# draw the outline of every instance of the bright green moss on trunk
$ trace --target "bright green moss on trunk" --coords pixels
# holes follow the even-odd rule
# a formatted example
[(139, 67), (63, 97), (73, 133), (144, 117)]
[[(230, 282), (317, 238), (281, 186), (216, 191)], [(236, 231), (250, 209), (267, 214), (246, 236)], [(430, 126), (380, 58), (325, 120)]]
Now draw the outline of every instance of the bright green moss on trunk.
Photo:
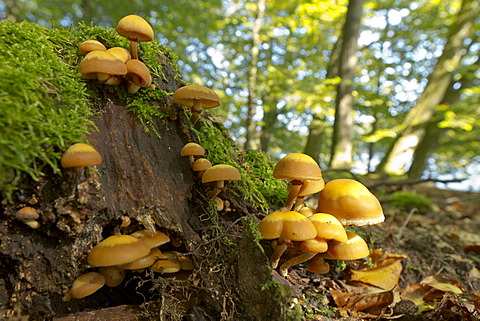
[[(20, 180), (25, 174), (37, 181), (44, 173), (47, 165), (56, 174), (60, 173), (59, 160), (63, 151), (72, 143), (85, 141), (85, 135), (95, 129), (90, 119), (98, 109), (97, 105), (99, 88), (104, 91), (113, 91), (140, 120), (147, 130), (155, 117), (165, 117), (157, 108), (147, 101), (159, 98), (169, 94), (160, 90), (144, 89), (133, 95), (128, 94), (124, 86), (107, 86), (102, 84), (87, 87), (87, 82), (79, 78), (77, 67), (82, 58), (78, 50), (78, 45), (85, 40), (96, 39), (104, 43), (107, 48), (118, 46), (128, 48), (128, 41), (118, 35), (114, 29), (81, 25), (74, 28), (48, 29), (34, 23), (25, 22), (19, 23), (4, 21), (0, 24), (0, 200), (11, 201), (12, 194), (17, 188)], [(156, 58), (157, 53), (165, 53), (166, 49), (155, 42), (142, 43), (142, 57), (153, 76), (163, 78), (161, 67)]]

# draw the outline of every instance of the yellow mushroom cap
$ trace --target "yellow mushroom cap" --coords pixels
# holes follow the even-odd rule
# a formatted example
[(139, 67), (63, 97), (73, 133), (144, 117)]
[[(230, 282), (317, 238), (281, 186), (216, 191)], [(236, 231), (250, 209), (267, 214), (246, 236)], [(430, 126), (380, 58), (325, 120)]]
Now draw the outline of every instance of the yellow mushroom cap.
[(82, 78), (87, 77), (91, 77), (90, 74), (94, 74), (99, 73), (111, 75), (124, 75), (127, 73), (127, 69), (124, 63), (120, 59), (106, 51), (90, 51), (84, 58), (79, 65), (79, 71), (82, 76)]
[(340, 222), (335, 216), (329, 214), (323, 213), (316, 213), (309, 217), (315, 227), (317, 232), (317, 236), (328, 240), (332, 239), (342, 243), (344, 243), (348, 241), (346, 230)]
[(326, 240), (322, 238), (318, 237), (315, 238), (306, 240), (305, 240), (300, 243), (300, 248), (303, 252), (316, 253), (321, 253), (326, 252), (328, 248), (328, 244)]
[(32, 207), (26, 206), (28, 207), (24, 207), (17, 211), (15, 215), (16, 219), (23, 221), (31, 221), (35, 220), (39, 218), (39, 215), (36, 209)]
[(152, 79), (150, 72), (144, 63), (136, 59), (131, 59), (126, 62), (127, 72), (126, 78), (133, 83), (142, 87), (147, 87), (151, 85)]
[(311, 157), (305, 154), (299, 153), (292, 153), (282, 158), (276, 165), (273, 172), (273, 176), (280, 179), (281, 178), (297, 180), (318, 180), (322, 179), (321, 169), (315, 160)]
[(110, 287), (115, 287), (122, 283), (126, 275), (126, 270), (115, 266), (110, 266), (112, 267), (101, 267), (98, 269), (98, 273), (102, 274), (104, 276), (105, 280), (105, 285), (109, 286)]
[(377, 198), (360, 182), (350, 179), (336, 179), (327, 183), (324, 189), (320, 192), (318, 202), (317, 212), (327, 213), (333, 215), (344, 225), (370, 225), (380, 223), (385, 219), (381, 205)]
[(241, 179), (240, 172), (234, 167), (230, 165), (224, 164), (217, 164), (207, 169), (204, 173), (202, 177), (202, 183), (205, 183), (219, 181), (238, 181)]
[[(177, 257), (178, 253), (171, 251), (166, 251), (168, 252), (163, 252), (160, 258), (162, 258), (165, 260), (157, 260), (151, 267), (154, 272), (165, 273), (174, 273), (180, 271), (182, 266), (180, 261), (179, 258), (174, 258), (173, 257)], [(168, 259), (172, 258), (174, 259)]]
[(124, 63), (125, 63), (131, 59), (131, 55), (129, 51), (126, 49), (122, 47), (113, 47), (106, 50), (106, 51), (119, 59)]
[(170, 241), (170, 237), (166, 234), (160, 231), (156, 231), (156, 232), (152, 234), (147, 230), (143, 229), (145, 230), (139, 230), (130, 234), (130, 235), (139, 239), (146, 243), (150, 248), (154, 248), (169, 242)]
[(162, 255), (161, 251), (157, 248), (152, 248), (147, 256), (144, 257), (136, 260), (130, 263), (125, 266), (125, 269), (130, 270), (138, 270), (146, 268), (152, 266), (154, 262), (155, 262), (157, 258), (162, 257)]
[(195, 171), (204, 171), (211, 167), (212, 167), (212, 165), (210, 161), (208, 159), (204, 158), (200, 158), (196, 160), (195, 160), (193, 164), (192, 165), (192, 170)]
[(301, 241), (315, 238), (317, 233), (311, 221), (303, 215), (294, 211), (276, 211), (264, 217), (259, 224), (259, 230), (263, 239), (271, 239), (282, 238), (294, 241)]
[(173, 96), (174, 102), (180, 105), (188, 107), (193, 107), (195, 99), (201, 101), (202, 108), (207, 108), (207, 109), (216, 107), (220, 105), (221, 101), (218, 95), (212, 90), (204, 86), (195, 84), (191, 84), (180, 88), (176, 90)]
[(71, 287), (70, 292), (71, 297), (79, 299), (87, 296), (92, 294), (102, 287), (105, 283), (105, 279), (103, 275), (99, 273), (95, 272), (89, 272), (79, 276), (73, 283)]
[(310, 259), (310, 264), (308, 265), (307, 270), (314, 273), (324, 274), (329, 272), (330, 268), (329, 264), (326, 262), (325, 262), (323, 258), (318, 257), (314, 257), (311, 261)]
[(316, 213), (316, 210), (310, 207), (309, 207), (306, 206), (301, 208), (297, 211), (301, 214), (307, 217), (309, 217)]
[(100, 42), (96, 40), (86, 40), (79, 45), (80, 54), (84, 56), (85, 55), (92, 51), (105, 51), (107, 50), (105, 46)]
[(347, 235), (348, 239), (346, 243), (342, 243), (335, 241), (329, 241), (327, 253), (329, 258), (340, 260), (355, 260), (367, 257), (370, 253), (368, 246), (364, 240), (359, 236), (353, 232), (347, 231)]
[(140, 42), (147, 42), (153, 40), (154, 32), (150, 24), (146, 20), (141, 17), (137, 15), (129, 15), (124, 17), (118, 22), (116, 30), (117, 30), (118, 34), (126, 38), (131, 41)]
[(82, 167), (96, 165), (102, 163), (102, 158), (100, 154), (90, 145), (83, 143), (75, 143), (68, 148), (62, 156), (61, 160), (61, 164), (63, 168), (76, 167)]
[(202, 146), (196, 143), (192, 142), (185, 144), (184, 146), (181, 150), (181, 156), (191, 156), (189, 155), (198, 156), (203, 156), (205, 153), (205, 151)]
[(105, 239), (91, 249), (88, 255), (88, 263), (93, 266), (99, 267), (104, 266), (110, 266), (127, 264), (132, 262), (149, 254), (150, 250), (149, 246), (141, 240), (135, 237), (128, 235), (114, 235)]
[(303, 183), (297, 195), (297, 197), (302, 197), (320, 192), (324, 187), (325, 185), (323, 178), (322, 178), (318, 180), (303, 180)]

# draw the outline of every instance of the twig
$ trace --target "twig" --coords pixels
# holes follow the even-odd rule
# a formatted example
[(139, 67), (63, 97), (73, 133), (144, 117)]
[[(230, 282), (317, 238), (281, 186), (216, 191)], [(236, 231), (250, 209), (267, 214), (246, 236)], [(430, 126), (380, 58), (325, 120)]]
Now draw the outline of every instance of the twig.
[(400, 228), (397, 234), (397, 240), (400, 240), (402, 236), (404, 230), (408, 224), (410, 220), (414, 213), (418, 211), (418, 209), (416, 208), (412, 208), (414, 209), (411, 209), (408, 215), (403, 224)]

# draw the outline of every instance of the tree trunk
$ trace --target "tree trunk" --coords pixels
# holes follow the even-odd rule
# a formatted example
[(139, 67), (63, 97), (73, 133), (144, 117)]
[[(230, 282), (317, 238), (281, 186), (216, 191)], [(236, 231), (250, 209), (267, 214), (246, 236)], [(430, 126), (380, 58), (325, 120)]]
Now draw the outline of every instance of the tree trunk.
[(93, 22), (93, 18), (95, 15), (96, 14), (93, 3), (92, 4), (93, 0), (83, 0), (81, 1), (82, 19), (81, 19), (85, 24), (89, 25)]
[(325, 120), (323, 115), (314, 114), (311, 122), (309, 126), (309, 133), (306, 144), (305, 148), (304, 153), (310, 156), (315, 160), (320, 163), (325, 163), (320, 161), (320, 153), (322, 149), (322, 144), (324, 141), (325, 130), (324, 132), (325, 124)]
[(258, 70), (259, 49), (261, 42), (261, 38), (260, 31), (262, 26), (265, 13), (266, 4), (266, 0), (258, 0), (257, 15), (254, 24), (252, 34), (252, 45), (250, 51), (250, 57), (251, 57), (247, 88), (248, 92), (248, 105), (246, 121), (246, 135), (244, 149), (247, 150), (257, 147), (258, 143), (255, 143), (256, 123), (253, 119), (256, 111), (257, 99), (257, 93), (256, 88), (257, 84)]
[(277, 121), (278, 112), (277, 105), (278, 101), (272, 97), (265, 97), (265, 99), (261, 98), (264, 102), (264, 115), (262, 123), (263, 123), (262, 128), (260, 132), (260, 143), (259, 150), (263, 152), (268, 152), (270, 148), (271, 139), (273, 135), (274, 137)]
[(343, 30), (342, 48), (340, 57), (339, 70), (339, 74), (341, 81), (337, 89), (337, 96), (335, 104), (335, 118), (333, 132), (331, 151), (331, 157), (329, 166), (333, 168), (351, 168), (353, 149), (352, 141), (353, 131), (353, 107), (352, 84), (354, 77), (355, 69), (357, 62), (357, 44), (362, 13), (363, 0), (350, 0), (349, 2), (347, 14)]
[(452, 26), (443, 52), (437, 63), (433, 72), (430, 76), (427, 86), (419, 98), (416, 104), (408, 113), (403, 123), (404, 130), (399, 134), (389, 149), (379, 165), (376, 171), (392, 175), (401, 175), (405, 174), (411, 162), (415, 150), (418, 146), (425, 132), (427, 125), (434, 114), (437, 106), (441, 103), (444, 96), (452, 79), (452, 75), (459, 65), (462, 55), (463, 42), (470, 36), (474, 21), (478, 15), (478, 1), (474, 0), (464, 0), (456, 20)]

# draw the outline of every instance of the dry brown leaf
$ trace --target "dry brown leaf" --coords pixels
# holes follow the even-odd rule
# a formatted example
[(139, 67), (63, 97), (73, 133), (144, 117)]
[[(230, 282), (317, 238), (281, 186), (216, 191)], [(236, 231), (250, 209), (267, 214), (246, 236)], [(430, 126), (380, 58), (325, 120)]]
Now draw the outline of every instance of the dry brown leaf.
[(431, 310), (435, 307), (429, 304), (424, 301), (424, 297), (427, 292), (424, 287), (420, 284), (416, 283), (409, 283), (406, 287), (401, 293), (401, 298), (404, 300), (408, 300), (413, 302), (418, 307), (418, 311), (421, 313), (425, 311)]
[(386, 307), (392, 303), (394, 296), (392, 291), (385, 291), (373, 293), (366, 294), (354, 295), (331, 289), (330, 292), (335, 302), (340, 309), (344, 311), (356, 312), (365, 310), (375, 308), (375, 310), (380, 310)]
[(351, 280), (373, 285), (382, 289), (387, 290), (391, 290), (398, 284), (400, 276), (402, 269), (402, 265), (401, 260), (403, 258), (385, 258), (382, 262), (388, 261), (388, 264), (383, 264), (380, 266), (372, 269), (359, 271), (360, 270), (351, 270)]
[(472, 251), (475, 253), (480, 255), (480, 245), (468, 245), (466, 246), (462, 246), (462, 248), (465, 252)]
[(426, 278), (420, 282), (420, 284), (425, 285), (427, 285), (437, 290), (444, 292), (452, 292), (457, 294), (461, 294), (464, 292), (459, 287), (453, 284), (454, 283), (460, 285), (460, 281), (453, 279), (448, 279), (440, 275), (433, 275)]

